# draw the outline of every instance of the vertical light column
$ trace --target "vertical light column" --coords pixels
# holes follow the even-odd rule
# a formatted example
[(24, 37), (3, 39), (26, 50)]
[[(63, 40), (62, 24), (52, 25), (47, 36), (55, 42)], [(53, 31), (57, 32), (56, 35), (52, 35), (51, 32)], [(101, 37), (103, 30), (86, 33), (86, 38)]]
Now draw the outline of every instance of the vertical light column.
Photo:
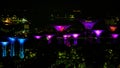
[(7, 56), (6, 47), (8, 44), (8, 42), (1, 42), (2, 46), (2, 57), (6, 57)]
[(20, 50), (19, 55), (22, 60), (24, 57), (24, 44), (26, 40), (25, 38), (18, 38), (18, 40), (20, 44)]
[(14, 45), (16, 38), (14, 37), (8, 37), (8, 41), (9, 40), (11, 44), (10, 51), (10, 55), (11, 57), (15, 56), (15, 52)]

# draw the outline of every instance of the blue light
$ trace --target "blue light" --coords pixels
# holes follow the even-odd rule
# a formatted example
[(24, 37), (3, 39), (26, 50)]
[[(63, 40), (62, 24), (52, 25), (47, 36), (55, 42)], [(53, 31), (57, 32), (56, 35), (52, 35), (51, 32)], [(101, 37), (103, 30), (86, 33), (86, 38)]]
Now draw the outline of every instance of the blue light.
[(20, 51), (19, 56), (22, 60), (24, 57), (24, 42), (27, 40), (24, 38), (18, 38), (18, 40), (20, 44)]
[(24, 51), (21, 51), (19, 55), (22, 60), (24, 57)]
[(8, 44), (8, 42), (1, 42), (2, 46), (2, 57), (6, 57), (7, 55), (6, 51), (6, 47)]
[(16, 37), (8, 37), (8, 41), (9, 40), (11, 44), (10, 55), (11, 57), (15, 56), (15, 55), (14, 42), (16, 41)]
[(15, 37), (8, 37), (9, 41), (12, 43), (14, 43), (16, 39)]
[(6, 46), (8, 43), (9, 42), (1, 42), (2, 46)]
[(20, 44), (24, 44), (24, 43), (26, 39), (24, 38), (19, 38), (18, 40)]

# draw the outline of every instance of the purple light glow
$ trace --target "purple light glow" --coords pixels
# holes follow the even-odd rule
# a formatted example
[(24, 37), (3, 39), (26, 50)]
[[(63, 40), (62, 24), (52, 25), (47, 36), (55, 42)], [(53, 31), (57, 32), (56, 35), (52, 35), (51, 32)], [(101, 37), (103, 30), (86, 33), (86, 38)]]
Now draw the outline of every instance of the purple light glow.
[(51, 42), (51, 38), (55, 35), (46, 35), (47, 41), (48, 39), (48, 44), (52, 43)]
[(62, 38), (66, 39), (72, 36), (68, 34), (66, 34), (62, 36), (64, 37)]
[(71, 26), (69, 25), (55, 25), (54, 27), (57, 31), (62, 32), (69, 28)]
[(72, 36), (74, 39), (74, 45), (77, 45), (77, 38), (78, 38), (80, 34), (79, 34), (75, 33), (77, 34), (72, 34)]
[(104, 30), (94, 30), (93, 32), (95, 33), (97, 37), (99, 37), (103, 31)]
[(78, 38), (80, 34), (72, 34), (73, 38)]
[(46, 35), (47, 40), (51, 39), (53, 36), (54, 35)]
[(84, 25), (85, 29), (91, 30), (95, 24), (97, 22), (89, 21), (83, 21), (82, 24)]
[(34, 38), (39, 39), (42, 37), (38, 35), (37, 35), (35, 36), (34, 37)]
[(67, 39), (72, 36), (70, 34), (66, 34), (64, 35), (63, 36), (64, 40), (64, 44), (68, 45), (68, 43), (69, 43)]
[(117, 37), (118, 39), (119, 34), (111, 34), (112, 38), (116, 39)]

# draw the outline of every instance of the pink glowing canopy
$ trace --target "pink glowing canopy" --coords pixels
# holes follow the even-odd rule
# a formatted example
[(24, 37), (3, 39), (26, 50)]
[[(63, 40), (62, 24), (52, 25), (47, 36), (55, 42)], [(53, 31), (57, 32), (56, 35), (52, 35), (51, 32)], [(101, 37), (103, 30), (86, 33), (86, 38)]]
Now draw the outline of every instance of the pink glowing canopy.
[(54, 35), (46, 35), (47, 40), (51, 39)]
[(104, 30), (93, 30), (93, 31), (96, 35), (98, 38), (100, 36), (103, 31)]
[(38, 35), (35, 35), (34, 38), (39, 39), (42, 37)]
[(79, 38), (77, 37), (81, 34), (74, 33), (76, 34), (72, 34), (73, 38)]
[(112, 38), (116, 39), (117, 37), (118, 39), (119, 34), (111, 34)]
[(62, 32), (69, 28), (71, 26), (69, 25), (54, 25), (54, 27), (57, 31)]
[(65, 39), (69, 38), (70, 37), (72, 36), (69, 34), (64, 34), (63, 37)]
[(86, 20), (84, 21), (82, 21), (83, 26), (84, 24), (85, 29), (91, 30), (94, 26), (96, 23), (97, 22), (94, 22), (90, 20), (91, 21)]
[(117, 26), (109, 26), (110, 30), (110, 31), (114, 32), (117, 28)]

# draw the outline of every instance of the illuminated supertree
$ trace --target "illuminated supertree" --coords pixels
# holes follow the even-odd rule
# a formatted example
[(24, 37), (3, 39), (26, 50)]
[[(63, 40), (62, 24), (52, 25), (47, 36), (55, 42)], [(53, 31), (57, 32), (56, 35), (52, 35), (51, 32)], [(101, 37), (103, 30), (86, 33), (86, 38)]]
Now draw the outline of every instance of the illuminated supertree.
[(94, 30), (92, 31), (96, 34), (97, 42), (100, 42), (100, 37), (103, 31), (104, 30)]
[(64, 44), (68, 46), (69, 48), (71, 45), (68, 39), (71, 37), (71, 34), (64, 34), (63, 37), (64, 40)]
[(92, 30), (97, 21), (89, 20), (83, 20), (85, 19), (79, 21), (85, 26), (83, 27), (87, 30)]
[(6, 57), (7, 56), (6, 47), (8, 44), (8, 42), (1, 42), (2, 46), (2, 57)]
[(34, 38), (37, 39), (41, 39), (42, 36), (38, 35), (35, 35)]
[(73, 39), (74, 37), (74, 45), (77, 45), (78, 41), (77, 43), (77, 40), (80, 35), (81, 34), (75, 33), (73, 34), (72, 35)]
[(109, 28), (111, 32), (112, 32), (116, 31), (117, 27), (117, 26), (110, 25)]
[(8, 37), (8, 39), (10, 42), (11, 43), (10, 54), (11, 57), (15, 56), (15, 50), (14, 46), (16, 39), (16, 37)]
[(55, 31), (62, 32), (66, 30), (71, 26), (69, 25), (54, 25), (54, 28), (57, 30)]
[(49, 34), (47, 36), (46, 34), (47, 41), (48, 39), (48, 44), (52, 43), (51, 42), (51, 40), (54, 35), (50, 34), (52, 35)]
[(117, 40), (116, 40), (119, 36), (119, 34), (117, 33), (112, 33), (111, 36), (113, 40), (113, 43), (116, 43)]
[[(92, 36), (91, 38), (93, 31), (92, 33), (93, 28), (97, 22), (97, 20), (91, 20), (83, 19), (79, 21), (83, 24), (83, 25), (85, 29), (84, 35), (85, 33), (85, 40), (87, 40), (86, 38), (87, 38), (91, 39), (89, 40), (91, 43)], [(87, 41), (85, 41), (85, 42), (86, 42)]]
[(26, 38), (18, 38), (18, 40), (20, 44), (20, 51), (19, 55), (22, 60), (24, 57), (24, 44), (26, 40)]

